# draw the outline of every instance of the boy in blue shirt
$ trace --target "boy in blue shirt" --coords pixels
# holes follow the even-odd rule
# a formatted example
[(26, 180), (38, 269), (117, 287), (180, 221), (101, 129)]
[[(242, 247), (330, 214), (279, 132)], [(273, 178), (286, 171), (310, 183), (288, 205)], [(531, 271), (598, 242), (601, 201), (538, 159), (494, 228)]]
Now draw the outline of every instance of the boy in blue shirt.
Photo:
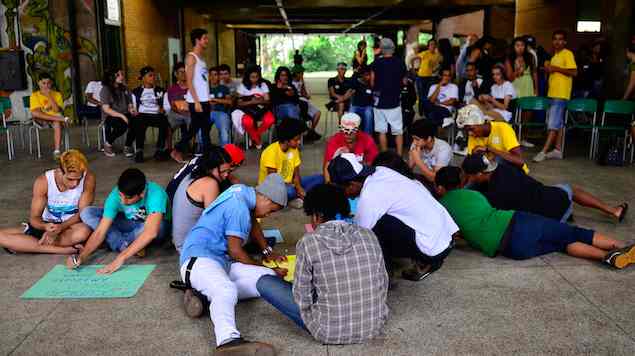
[[(255, 188), (240, 184), (233, 185), (219, 196), (203, 213), (186, 238), (180, 257), (180, 270), (182, 279), (190, 289), (186, 290), (185, 303), (186, 311), (202, 307), (202, 303), (193, 293), (192, 288), (206, 297), (210, 303), (209, 310), (214, 329), (217, 348), (215, 355), (235, 354), (264, 355), (274, 354), (274, 348), (269, 344), (245, 341), (237, 329), (235, 319), (235, 307), (239, 299), (255, 298), (260, 297), (256, 287), (257, 281), (264, 275), (285, 275), (287, 270), (278, 268), (274, 270), (264, 267), (249, 256), (243, 248), (250, 234), (253, 218), (262, 218), (284, 207), (287, 202), (287, 192), (285, 184), (281, 176), (275, 173), (267, 176), (265, 180)], [(265, 258), (271, 257), (272, 250), (263, 240), (259, 240)]]
[(168, 196), (161, 186), (151, 181), (147, 181), (143, 172), (135, 168), (129, 168), (122, 173), (118, 181), (117, 186), (113, 188), (106, 201), (103, 209), (96, 207), (87, 207), (80, 212), (81, 221), (89, 226), (93, 231), (84, 248), (79, 255), (70, 256), (67, 261), (67, 266), (72, 269), (77, 267), (87, 260), (90, 256), (105, 240), (111, 250), (119, 252), (118, 256), (109, 264), (97, 272), (107, 274), (112, 273), (119, 269), (127, 259), (137, 254), (142, 255), (146, 247), (154, 240), (160, 240), (166, 237), (168, 232), (166, 219), (168, 200)]

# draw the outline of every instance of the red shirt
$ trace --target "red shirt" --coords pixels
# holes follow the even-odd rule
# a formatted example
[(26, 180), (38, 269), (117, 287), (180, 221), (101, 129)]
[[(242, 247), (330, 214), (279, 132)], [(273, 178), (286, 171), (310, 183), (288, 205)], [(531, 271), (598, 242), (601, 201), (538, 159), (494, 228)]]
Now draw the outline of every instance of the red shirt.
[[(352, 151), (360, 160), (362, 162), (368, 165), (372, 164), (375, 158), (378, 154), (378, 150), (372, 137), (365, 132), (359, 131), (357, 134), (357, 139)], [(324, 159), (325, 162), (332, 160), (338, 150), (347, 147), (345, 136), (342, 132), (338, 132), (329, 139), (327, 143)]]

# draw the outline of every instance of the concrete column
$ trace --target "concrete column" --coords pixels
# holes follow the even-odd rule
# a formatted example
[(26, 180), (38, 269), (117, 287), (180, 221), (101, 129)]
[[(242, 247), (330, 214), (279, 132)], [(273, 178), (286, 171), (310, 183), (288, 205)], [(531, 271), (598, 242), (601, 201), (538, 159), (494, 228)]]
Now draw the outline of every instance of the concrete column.
[(627, 81), (627, 77), (624, 70), (626, 62), (626, 50), (630, 42), (631, 35), (635, 29), (633, 25), (633, 18), (635, 7), (632, 0), (605, 0), (603, 3), (602, 24), (609, 46), (610, 55), (607, 61), (606, 72), (605, 90), (608, 98), (621, 98), (624, 92)]

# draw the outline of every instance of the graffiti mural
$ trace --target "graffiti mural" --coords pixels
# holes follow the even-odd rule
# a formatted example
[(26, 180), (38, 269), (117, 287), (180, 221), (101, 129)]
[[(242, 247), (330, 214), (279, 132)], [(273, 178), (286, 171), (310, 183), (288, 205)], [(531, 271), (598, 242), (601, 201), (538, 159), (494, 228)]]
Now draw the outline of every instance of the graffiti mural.
[[(65, 106), (65, 114), (72, 117), (74, 112), (73, 103), (71, 71), (73, 57), (71, 33), (67, 29), (67, 18), (68, 2), (76, 0), (58, 1), (38, 0), (1, 0), (6, 8), (5, 15), (7, 22), (7, 34), (10, 40), (17, 36), (13, 31), (15, 21), (19, 21), (21, 31), (18, 35), (26, 52), (27, 72), (31, 79), (35, 91), (37, 87), (37, 79), (41, 73), (46, 72), (51, 74), (55, 79), (56, 87), (63, 95)], [(78, 40), (78, 55), (88, 58), (93, 72), (97, 72), (99, 67), (99, 57), (97, 48), (94, 41), (80, 36)], [(94, 17), (94, 6), (93, 1), (81, 0), (81, 6), (77, 8), (77, 12), (88, 12)], [(59, 18), (55, 18), (57, 13)]]

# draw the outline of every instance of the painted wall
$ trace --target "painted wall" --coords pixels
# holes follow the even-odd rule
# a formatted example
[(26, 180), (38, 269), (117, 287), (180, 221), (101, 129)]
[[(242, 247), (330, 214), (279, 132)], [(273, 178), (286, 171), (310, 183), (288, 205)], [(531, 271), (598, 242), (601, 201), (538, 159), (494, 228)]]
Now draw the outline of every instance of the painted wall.
[(94, 10), (94, 0), (60, 0), (56, 1), (40, 0), (1, 0), (0, 11), (0, 34), (3, 45), (7, 44), (12, 48), (20, 48), (25, 51), (29, 90), (3, 94), (10, 96), (13, 106), (14, 114), (17, 118), (24, 119), (26, 114), (22, 104), (22, 97), (30, 95), (33, 88), (37, 88), (37, 78), (42, 72), (49, 72), (54, 78), (57, 90), (61, 92), (64, 100), (64, 111), (67, 116), (74, 117), (74, 105), (71, 76), (72, 69), (71, 36), (68, 17), (69, 1), (73, 1), (77, 11), (78, 25), (82, 23), (82, 28), (78, 32), (78, 52), (80, 59), (80, 78), (93, 79), (88, 73), (99, 73), (100, 69), (99, 58), (99, 53), (96, 46), (97, 40), (96, 36)]

